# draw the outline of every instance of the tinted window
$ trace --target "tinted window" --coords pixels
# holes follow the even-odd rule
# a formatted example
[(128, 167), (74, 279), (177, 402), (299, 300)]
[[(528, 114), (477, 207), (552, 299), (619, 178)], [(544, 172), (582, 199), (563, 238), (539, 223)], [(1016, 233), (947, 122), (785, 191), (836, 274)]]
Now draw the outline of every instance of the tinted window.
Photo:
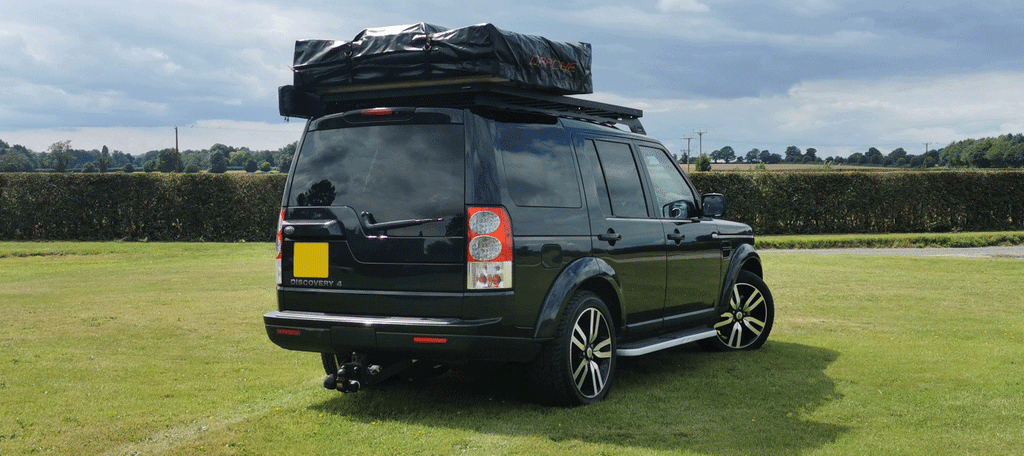
[[(685, 218), (693, 216), (692, 212), (697, 208), (694, 196), (677, 167), (663, 150), (641, 146), (639, 148), (650, 179), (651, 187), (662, 218)], [(679, 213), (673, 214), (672, 209), (679, 209)]]
[(603, 214), (608, 215), (612, 214), (609, 196), (601, 165), (597, 156), (594, 141), (590, 140), (586, 140), (584, 144), (583, 155), (589, 163), (589, 168), (594, 177), (596, 187), (599, 201)]
[(517, 206), (577, 208), (583, 206), (579, 188), (576, 169), (568, 136), (559, 125), (516, 124), (496, 122), (496, 144), (502, 154), (508, 191)]
[[(464, 165), (465, 161), (464, 126), (457, 124), (405, 124), (368, 126), (322, 130), (308, 132), (298, 155), (288, 203), (294, 206), (350, 206), (358, 213), (369, 211), (378, 222), (413, 219), (445, 217), (446, 221), (461, 216), (464, 210)], [(444, 235), (446, 223), (434, 223), (410, 228), (390, 230), (388, 235)]]
[(613, 215), (619, 217), (648, 217), (647, 207), (638, 170), (630, 146), (624, 143), (596, 141), (596, 148), (610, 198)]

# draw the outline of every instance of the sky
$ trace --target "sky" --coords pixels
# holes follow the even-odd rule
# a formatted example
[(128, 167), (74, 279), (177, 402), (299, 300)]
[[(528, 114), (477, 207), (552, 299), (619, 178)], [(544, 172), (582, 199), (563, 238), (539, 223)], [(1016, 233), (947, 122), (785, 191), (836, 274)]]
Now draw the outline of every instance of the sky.
[(592, 43), (594, 92), (585, 98), (642, 109), (645, 130), (677, 154), (689, 145), (694, 153), (730, 146), (740, 155), (754, 148), (783, 154), (787, 146), (816, 147), (818, 157), (845, 156), (875, 147), (885, 153), (900, 147), (915, 155), (959, 140), (1024, 132), (1024, 2), (1006, 0), (969, 2), (933, 0), (927, 2), (802, 0), (756, 2), (744, 0), (552, 1), (325, 1), (168, 0), (160, 1), (45, 1), (0, 3), (0, 140), (41, 152), (57, 141), (70, 140), (73, 149), (111, 148), (135, 155), (174, 146), (176, 126), (180, 149), (204, 149), (216, 143), (273, 151), (299, 138), (303, 120), (286, 121), (277, 112), (277, 86), (289, 84), (295, 39), (351, 40), (363, 28), (423, 22), (454, 28), (489, 22), (505, 30), (563, 41)]

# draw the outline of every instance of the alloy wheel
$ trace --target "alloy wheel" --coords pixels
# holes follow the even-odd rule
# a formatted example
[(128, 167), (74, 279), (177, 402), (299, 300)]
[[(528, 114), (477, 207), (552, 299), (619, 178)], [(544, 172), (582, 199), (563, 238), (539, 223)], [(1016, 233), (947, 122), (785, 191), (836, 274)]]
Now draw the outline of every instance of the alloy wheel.
[(584, 310), (575, 321), (571, 337), (570, 354), (569, 358), (573, 381), (578, 392), (586, 398), (593, 398), (599, 395), (605, 389), (612, 370), (613, 339), (606, 317), (596, 307), (589, 307)]

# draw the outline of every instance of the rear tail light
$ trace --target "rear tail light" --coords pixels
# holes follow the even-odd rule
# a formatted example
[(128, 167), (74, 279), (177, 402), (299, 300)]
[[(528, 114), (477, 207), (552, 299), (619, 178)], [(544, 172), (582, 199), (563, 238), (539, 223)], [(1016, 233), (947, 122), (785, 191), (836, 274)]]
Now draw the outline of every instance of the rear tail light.
[(468, 211), (467, 276), (467, 289), (510, 289), (512, 285), (512, 260), (513, 256), (512, 233), (510, 219), (504, 208), (496, 207), (470, 207)]
[(282, 276), (282, 254), (283, 236), (282, 229), (284, 220), (285, 210), (282, 208), (278, 221), (276, 237), (276, 247), (277, 253), (275, 263), (276, 261), (276, 282), (279, 286), (283, 283)]

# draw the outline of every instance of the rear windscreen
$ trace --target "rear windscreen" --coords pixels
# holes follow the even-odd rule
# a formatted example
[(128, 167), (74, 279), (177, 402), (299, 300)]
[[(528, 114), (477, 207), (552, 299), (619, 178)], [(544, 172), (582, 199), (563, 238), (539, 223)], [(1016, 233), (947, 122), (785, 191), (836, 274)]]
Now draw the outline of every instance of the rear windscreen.
[(393, 124), (363, 126), (312, 131), (307, 133), (298, 155), (289, 193), (289, 206), (350, 206), (358, 213), (371, 212), (376, 222), (444, 217), (443, 222), (390, 230), (388, 234), (394, 236), (444, 236), (463, 227), (454, 225), (464, 222), (465, 153), (464, 126), (460, 124)]

